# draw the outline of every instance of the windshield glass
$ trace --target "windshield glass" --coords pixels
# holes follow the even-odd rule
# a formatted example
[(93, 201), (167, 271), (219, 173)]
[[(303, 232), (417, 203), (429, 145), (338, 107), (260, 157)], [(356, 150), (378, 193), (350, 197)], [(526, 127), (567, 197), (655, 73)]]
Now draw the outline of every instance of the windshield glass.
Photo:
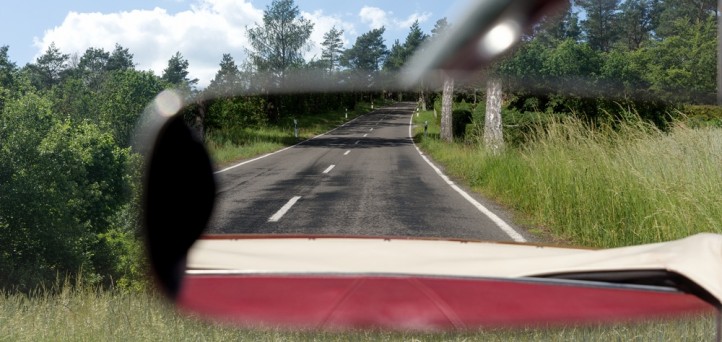
[[(105, 289), (140, 291), (150, 288), (142, 241), (143, 143), (136, 131), (158, 107), (157, 94), (171, 95), (171, 107), (208, 151), (215, 181), (215, 202), (204, 235), (231, 238), (267, 236), (380, 237), (494, 241), (591, 248), (610, 248), (674, 240), (705, 232), (719, 233), (722, 226), (722, 111), (718, 94), (718, 10), (716, 1), (570, 0), (529, 20), (504, 10), (464, 41), (465, 18), (478, 6), (427, 1), (399, 4), (376, 1), (364, 3), (200, 0), (191, 2), (158, 1), (115, 4), (43, 4), (27, 1), (0, 15), (4, 33), (0, 37), (0, 288), (11, 293), (28, 293), (66, 278)], [(180, 195), (196, 181), (179, 172), (168, 172)], [(183, 198), (192, 212), (195, 198)], [(428, 56), (442, 56), (424, 67)]]

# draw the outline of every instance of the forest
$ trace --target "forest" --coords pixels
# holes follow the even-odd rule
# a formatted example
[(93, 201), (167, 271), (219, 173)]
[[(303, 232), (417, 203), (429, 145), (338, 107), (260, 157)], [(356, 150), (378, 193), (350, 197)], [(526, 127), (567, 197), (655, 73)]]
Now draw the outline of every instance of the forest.
[[(232, 141), (234, 130), (289, 126), (292, 120), (322, 112), (341, 112), (365, 102), (405, 99), (440, 108), (441, 89), (412, 89), (403, 93), (386, 91), (380, 80), (391, 79), (427, 41), (432, 41), (453, 22), (441, 17), (431, 32), (423, 32), (418, 22), (412, 24), (404, 41), (385, 42), (383, 27), (360, 34), (349, 48), (342, 45), (343, 30), (334, 28), (324, 34), (321, 57), (303, 58), (315, 25), (302, 17), (294, 0), (274, 0), (264, 11), (263, 22), (246, 29), (250, 45), (243, 61), (236, 62), (229, 53), (220, 56), (219, 69), (207, 88), (198, 88), (198, 80), (189, 78), (189, 62), (179, 51), (170, 57), (161, 75), (138, 69), (132, 52), (117, 43), (111, 51), (91, 46), (83, 52), (65, 52), (52, 45), (34, 61), (20, 67), (8, 57), (9, 46), (0, 46), (0, 289), (28, 291), (62, 278), (80, 275), (91, 284), (139, 290), (146, 286), (139, 218), (139, 198), (142, 159), (132, 147), (135, 127), (147, 104), (163, 89), (181, 90), (189, 104), (184, 117), (209, 142), (218, 137)], [(504, 122), (510, 127), (504, 138), (523, 145), (522, 134), (513, 129), (532, 117), (542, 121), (561, 116), (575, 116), (589, 121), (622, 120), (630, 111), (662, 128), (682, 113), (703, 118), (714, 126), (722, 124), (716, 102), (717, 1), (627, 0), (575, 0), (562, 13), (546, 18), (523, 37), (520, 46), (470, 81), (455, 88), (455, 108), (468, 111), (472, 125), (483, 123), (485, 82), (490, 78), (502, 79)], [(313, 76), (362, 84), (346, 92), (327, 90), (308, 93), (281, 94), (271, 91), (301, 71), (312, 71)]]

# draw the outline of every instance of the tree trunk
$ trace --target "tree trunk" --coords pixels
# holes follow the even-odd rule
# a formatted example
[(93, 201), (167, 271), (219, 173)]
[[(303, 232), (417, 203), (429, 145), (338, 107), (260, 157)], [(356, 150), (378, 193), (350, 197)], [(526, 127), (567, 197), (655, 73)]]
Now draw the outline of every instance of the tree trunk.
[(442, 139), (448, 142), (453, 142), (452, 119), (452, 108), (453, 96), (454, 82), (453, 78), (449, 77), (448, 75), (444, 75), (442, 99), (441, 122), (441, 130), (440, 134)]
[(487, 81), (487, 87), (485, 121), (483, 141), (485, 147), (495, 155), (500, 153), (504, 146), (502, 127), (501, 107), (502, 105), (502, 84), (500, 79), (490, 78)]

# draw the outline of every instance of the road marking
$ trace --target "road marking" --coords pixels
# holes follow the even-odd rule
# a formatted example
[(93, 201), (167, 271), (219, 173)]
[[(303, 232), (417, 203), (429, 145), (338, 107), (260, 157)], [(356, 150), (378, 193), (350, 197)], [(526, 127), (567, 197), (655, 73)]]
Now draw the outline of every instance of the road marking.
[(278, 222), (288, 211), (300, 198), (301, 200), (301, 196), (296, 196), (292, 198), (282, 207), (273, 215), (268, 219), (268, 222)]
[(360, 140), (357, 140), (354, 144), (354, 145), (359, 144)]
[(332, 132), (353, 122), (365, 115), (365, 114), (353, 119), (347, 122), (342, 125), (332, 129), (324, 133), (318, 135), (306, 140), (300, 142), (296, 144), (258, 157), (248, 160), (242, 162), (214, 172), (214, 174), (219, 174), (244, 165), (270, 156), (287, 150), (297, 146), (305, 143), (309, 141), (323, 136)]
[(374, 129), (375, 128), (370, 128), (370, 131), (373, 131)]
[(330, 172), (335, 166), (336, 165), (331, 165), (322, 172), (325, 174), (326, 174)]
[(347, 150), (344, 154), (344, 156), (348, 155), (350, 152), (350, 150)]
[(364, 134), (363, 137), (367, 137), (368, 135), (369, 134)]
[(505, 233), (515, 242), (527, 242), (527, 240), (513, 228), (503, 220), (472, 197), (458, 186), (435, 165), (424, 154), (415, 143), (413, 139), (412, 129), (413, 125), (413, 112), (409, 122), (409, 137), (417, 151), (425, 162), (432, 167), (432, 168), (444, 181), (448, 185), (476, 208), (490, 219)]

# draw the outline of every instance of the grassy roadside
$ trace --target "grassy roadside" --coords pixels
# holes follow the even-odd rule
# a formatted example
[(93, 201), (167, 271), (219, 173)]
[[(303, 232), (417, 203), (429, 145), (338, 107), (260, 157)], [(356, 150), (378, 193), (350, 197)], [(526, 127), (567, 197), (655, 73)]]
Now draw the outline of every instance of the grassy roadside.
[(259, 128), (237, 128), (212, 132), (209, 132), (206, 138), (206, 144), (212, 159), (217, 165), (222, 166), (240, 160), (275, 151), (284, 147), (293, 145), (301, 141), (330, 130), (346, 122), (371, 111), (371, 104), (363, 102), (357, 104), (354, 109), (349, 109), (347, 119), (345, 109), (341, 110), (302, 116), (298, 118), (298, 138), (294, 137), (294, 127), (293, 120), (289, 118), (278, 124)]
[[(421, 114), (416, 122), (430, 121), (429, 137), (416, 136), (421, 148), (446, 167), (448, 173), (471, 184), (473, 188), (510, 204), (515, 195), (522, 198), (522, 203), (544, 200), (545, 204), (537, 208), (567, 208), (567, 213), (558, 217), (571, 219), (594, 208), (579, 198), (587, 194), (579, 167), (586, 164), (589, 175), (599, 177), (612, 170), (625, 180), (620, 186), (632, 187), (634, 179), (660, 182), (670, 179), (667, 189), (652, 197), (658, 203), (663, 203), (664, 196), (698, 196), (696, 188), (709, 191), (710, 201), (696, 201), (701, 212), (715, 206), (712, 201), (720, 183), (714, 163), (722, 160), (721, 131), (678, 129), (669, 134), (647, 130), (622, 136), (590, 136), (572, 123), (568, 126), (550, 129), (550, 136), (521, 151), (509, 150), (500, 157), (487, 156), (485, 152), (464, 144), (443, 144), (438, 141), (438, 128), (431, 112)], [(692, 317), (682, 320), (600, 326), (435, 333), (359, 331), (345, 332), (283, 331), (263, 329), (240, 329), (213, 325), (177, 313), (159, 296), (146, 293), (126, 293), (118, 291), (101, 291), (89, 286), (66, 286), (55, 294), (42, 290), (30, 296), (14, 293), (0, 293), (0, 341), (75, 340), (146, 340), (175, 341), (179, 340), (302, 341), (577, 341), (645, 341), (650, 340), (673, 341), (693, 341), (712, 340), (715, 332), (714, 317)], [(675, 205), (664, 210), (694, 210), (684, 198), (677, 201), (666, 199)], [(545, 224), (554, 229), (544, 215), (524, 214), (530, 222)], [(637, 196), (649, 196), (641, 186), (625, 190)], [(580, 203), (584, 211), (579, 211), (564, 205), (564, 200)], [(576, 243), (587, 234), (569, 234), (564, 237)], [(513, 207), (520, 213), (535, 207), (525, 204)], [(613, 163), (614, 168), (592, 170), (603, 167), (594, 162)], [(620, 209), (610, 204), (613, 210), (604, 209), (600, 212), (613, 212)], [(611, 238), (604, 243), (625, 243)], [(533, 192), (545, 188), (544, 197)], [(627, 226), (620, 224), (611, 226), (621, 230)], [(554, 191), (564, 191), (563, 196), (554, 196)], [(592, 197), (587, 200), (603, 200), (607, 197)], [(612, 186), (597, 183), (598, 187), (608, 188)], [(524, 182), (541, 182), (535, 186)], [(620, 232), (609, 236), (626, 236)], [(667, 234), (663, 228), (657, 234)], [(660, 156), (660, 150), (669, 155)], [(592, 230), (589, 236), (599, 233)], [(569, 194), (574, 188), (579, 191)]]
[[(718, 167), (722, 157), (722, 128), (691, 129), (680, 125), (669, 132), (662, 132), (651, 126), (638, 122), (622, 124), (619, 130), (602, 129), (590, 130), (578, 121), (570, 120), (551, 124), (524, 148), (509, 148), (499, 156), (488, 155), (478, 144), (445, 144), (438, 140), (438, 128), (430, 111), (417, 117), (417, 137), (420, 147), (446, 168), (448, 173), (470, 185), (474, 189), (514, 209), (525, 222), (549, 230), (551, 234), (573, 244), (594, 247), (612, 247), (677, 239), (699, 232), (722, 232), (722, 202), (718, 199), (722, 190), (722, 173)], [(428, 119), (431, 134), (423, 139), (421, 126)]]
[(546, 341), (606, 341), (687, 340), (694, 341), (709, 340), (715, 331), (714, 318), (692, 318), (668, 324), (656, 322), (638, 325), (596, 326), (547, 329), (498, 330), (474, 332), (452, 332), (440, 333), (363, 331), (335, 332), (303, 331), (283, 331), (268, 329), (241, 329), (211, 324), (177, 313), (160, 297), (144, 293), (125, 293), (95, 290), (91, 287), (82, 287), (74, 289), (66, 285), (57, 295), (36, 293), (32, 298), (18, 294), (0, 293), (0, 341), (83, 341), (87, 340), (98, 341), (128, 340), (133, 341), (353, 341)]

